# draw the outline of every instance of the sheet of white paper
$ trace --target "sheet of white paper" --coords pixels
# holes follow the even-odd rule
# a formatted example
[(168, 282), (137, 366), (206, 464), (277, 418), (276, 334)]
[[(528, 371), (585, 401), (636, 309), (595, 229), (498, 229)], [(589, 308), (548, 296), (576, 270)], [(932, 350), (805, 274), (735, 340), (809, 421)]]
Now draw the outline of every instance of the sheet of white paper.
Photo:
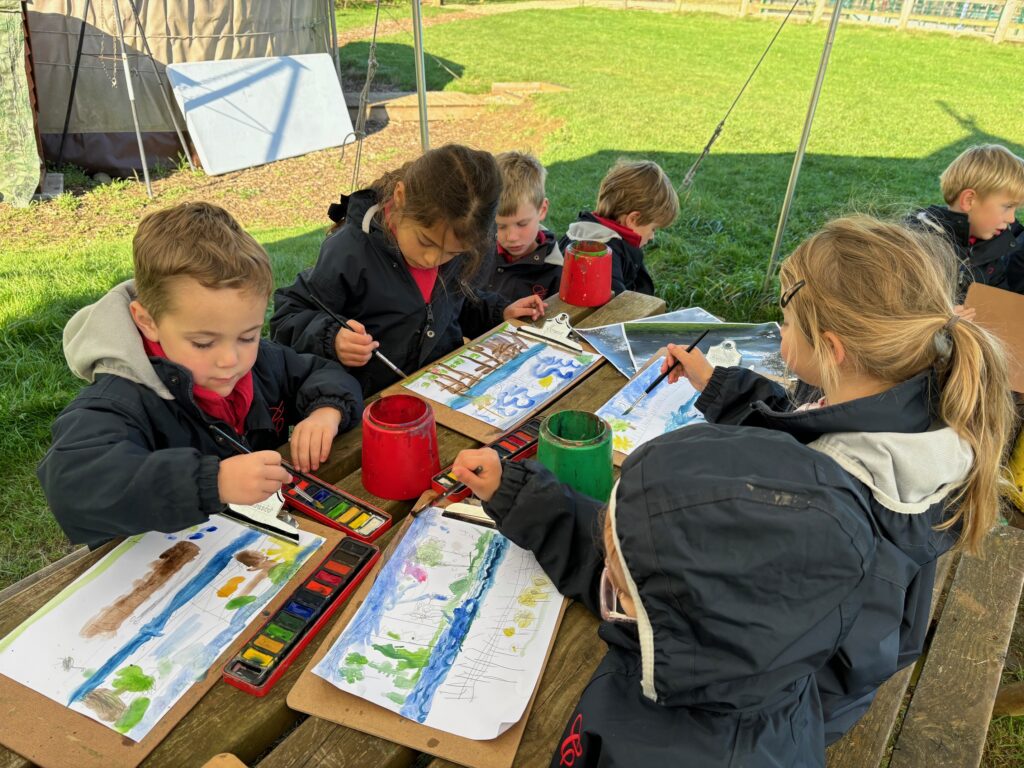
[(613, 430), (613, 448), (627, 455), (644, 443), (658, 436), (690, 424), (705, 421), (702, 415), (694, 405), (700, 394), (684, 378), (672, 385), (666, 379), (633, 410), (624, 415), (625, 411), (639, 398), (660, 373), (660, 364), (656, 361), (642, 371), (597, 411), (597, 415), (607, 421)]
[(441, 516), (440, 509), (430, 508), (418, 516), (380, 572), (367, 598), (314, 672), (339, 688), (425, 725), (471, 739), (484, 740), (496, 737), (520, 719), (539, 679), (556, 625), (562, 599), (531, 554), (515, 545), (496, 531)]
[(268, 536), (216, 514), (208, 523), (173, 534), (154, 532), (128, 538), (0, 642), (0, 673), (139, 742), (226, 649), (325, 540), (302, 531), (297, 546)]
[(440, 361), (418, 377), (403, 385), (409, 390), (498, 428), (505, 429), (514, 425), (555, 397), (601, 356), (596, 354), (567, 352), (515, 333), (507, 323), (493, 333), (457, 354)]

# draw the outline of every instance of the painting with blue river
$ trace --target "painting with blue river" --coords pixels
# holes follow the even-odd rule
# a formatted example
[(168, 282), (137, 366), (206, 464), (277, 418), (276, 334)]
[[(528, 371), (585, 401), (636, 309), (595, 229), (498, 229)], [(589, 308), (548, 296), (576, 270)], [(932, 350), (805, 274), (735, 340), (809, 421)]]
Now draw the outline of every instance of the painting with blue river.
[(578, 379), (602, 358), (594, 352), (575, 353), (530, 339), (516, 332), (512, 326), (505, 324), (492, 333), (473, 342), (449, 357), (439, 361), (413, 380), (405, 384), (406, 389), (500, 429), (509, 428), (541, 409)]
[(539, 679), (563, 601), (532, 555), (491, 529), (443, 517), (440, 510), (431, 508), (416, 517), (381, 570), (370, 592), (312, 671), (343, 691), (389, 709), (412, 721), (471, 739), (493, 739), (520, 719)]

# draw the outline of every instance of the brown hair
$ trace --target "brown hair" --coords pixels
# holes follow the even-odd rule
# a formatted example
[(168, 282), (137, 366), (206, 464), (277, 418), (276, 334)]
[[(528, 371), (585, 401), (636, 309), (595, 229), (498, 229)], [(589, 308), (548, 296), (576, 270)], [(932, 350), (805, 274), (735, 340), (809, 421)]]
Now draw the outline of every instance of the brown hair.
[(1024, 201), (1024, 161), (1005, 147), (997, 144), (986, 144), (968, 148), (951, 163), (940, 176), (940, 189), (947, 204), (952, 205), (964, 190), (972, 189), (983, 199), (993, 193), (1005, 193), (1018, 202)]
[(502, 181), (502, 189), (497, 212), (498, 216), (515, 216), (520, 203), (527, 202), (539, 209), (545, 198), (546, 169), (533, 155), (511, 151), (498, 154), (496, 158)]
[(464, 264), (460, 274), (463, 290), (473, 296), (469, 283), (480, 267), (495, 238), (495, 216), (501, 188), (501, 180), (496, 161), (490, 153), (455, 144), (449, 144), (432, 150), (377, 179), (371, 186), (381, 202), (392, 199), (397, 182), (403, 182), (405, 202), (401, 210), (392, 212), (392, 220), (408, 219), (421, 227), (431, 227), (442, 221), (446, 222), (455, 238), (466, 246)]
[(619, 160), (601, 181), (594, 214), (609, 219), (616, 219), (633, 211), (640, 212), (640, 225), (653, 223), (658, 227), (666, 227), (675, 220), (679, 212), (678, 196), (668, 176), (660, 166), (652, 161), (635, 161)]
[(207, 202), (188, 202), (152, 213), (142, 219), (133, 239), (133, 260), (135, 284), (139, 301), (156, 321), (169, 307), (169, 287), (174, 277), (191, 277), (208, 289), (240, 289), (269, 298), (273, 288), (273, 276), (268, 256), (262, 246), (223, 208)]
[(783, 294), (801, 280), (805, 282), (789, 306), (796, 325), (812, 347), (813, 361), (827, 390), (835, 387), (840, 374), (822, 334), (830, 330), (843, 340), (851, 366), (859, 372), (894, 385), (932, 367), (939, 381), (939, 418), (971, 446), (974, 461), (967, 476), (947, 504), (956, 511), (938, 527), (945, 530), (962, 519), (963, 524), (958, 546), (976, 553), (984, 537), (996, 521), (1001, 487), (1005, 478), (1005, 452), (1015, 417), (1004, 352), (999, 342), (982, 328), (965, 320), (953, 321), (950, 245), (940, 238), (865, 216), (836, 219), (805, 241), (783, 263), (779, 272)]

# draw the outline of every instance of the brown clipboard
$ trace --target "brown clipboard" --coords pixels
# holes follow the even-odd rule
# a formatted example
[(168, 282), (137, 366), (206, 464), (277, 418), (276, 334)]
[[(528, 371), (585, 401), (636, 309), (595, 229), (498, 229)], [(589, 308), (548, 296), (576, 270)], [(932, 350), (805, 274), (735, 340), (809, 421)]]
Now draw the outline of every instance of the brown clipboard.
[(312, 670), (325, 656), (366, 598), (382, 566), (394, 551), (398, 541), (407, 531), (413, 520), (409, 516), (392, 542), (385, 556), (381, 558), (353, 596), (288, 695), (287, 704), (292, 709), (454, 762), (470, 768), (511, 768), (537, 694), (540, 680), (548, 662), (569, 601), (563, 598), (552, 639), (546, 652), (541, 675), (519, 721), (495, 739), (483, 741), (469, 739), (425, 726), (340, 689), (314, 674)]
[(1003, 342), (1007, 355), (1011, 390), (1019, 393), (1024, 392), (1024, 295), (1019, 294), (974, 282), (969, 288), (963, 306), (976, 310), (976, 314), (974, 322), (987, 330)]
[[(0, 720), (0, 743), (44, 768), (134, 768), (146, 758), (214, 685), (221, 680), (223, 665), (250, 640), (254, 630), (288, 600), (301, 582), (313, 574), (330, 551), (345, 537), (344, 533), (297, 517), (301, 529), (325, 538), (324, 544), (296, 573), (259, 614), (254, 615), (244, 631), (214, 662), (204, 677), (196, 682), (158, 722), (142, 740), (137, 742), (5, 676), (0, 675), (0, 710), (5, 714)], [(32, 615), (26, 611), (25, 619)]]
[[(396, 383), (383, 390), (382, 395), (411, 394), (421, 398), (432, 407), (437, 422), (453, 430), (484, 444), (490, 444), (519, 424), (523, 423), (533, 417), (580, 383), (602, 365), (605, 359), (586, 341), (580, 340), (584, 352), (597, 355), (595, 360), (565, 387), (552, 397), (538, 404), (530, 412), (521, 414), (515, 423), (503, 428), (494, 426), (444, 405), (406, 387), (405, 384), (415, 379), (444, 360), (463, 354), (466, 350), (497, 331), (498, 326), (447, 355), (440, 360), (429, 364), (401, 382)], [(524, 325), (521, 321), (511, 320), (506, 323), (516, 327)]]

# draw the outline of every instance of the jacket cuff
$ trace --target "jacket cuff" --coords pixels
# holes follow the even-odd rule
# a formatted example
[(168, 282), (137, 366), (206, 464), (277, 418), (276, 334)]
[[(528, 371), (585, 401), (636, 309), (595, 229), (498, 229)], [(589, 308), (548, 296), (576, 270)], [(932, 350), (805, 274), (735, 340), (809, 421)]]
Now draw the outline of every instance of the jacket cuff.
[(311, 402), (301, 415), (304, 419), (321, 407), (333, 407), (342, 414), (342, 420), (339, 426), (339, 433), (350, 429), (354, 424), (361, 409), (361, 403), (357, 403), (355, 398), (349, 398), (333, 396), (321, 396)]
[(501, 483), (490, 501), (484, 503), (483, 508), (491, 518), (500, 526), (515, 504), (519, 494), (528, 482), (533, 473), (524, 462), (510, 462), (503, 465)]
[(716, 366), (703, 391), (695, 403), (695, 407), (703, 414), (719, 399), (729, 373), (731, 369), (720, 366)]
[(220, 501), (218, 481), (220, 458), (215, 456), (207, 455), (201, 455), (199, 461), (198, 475), (197, 479), (200, 511), (207, 515), (213, 514), (222, 510), (225, 505)]
[(335, 360), (339, 362), (335, 349), (335, 339), (341, 328), (340, 324), (332, 320), (324, 326), (320, 340), (321, 348), (320, 355), (330, 360)]

